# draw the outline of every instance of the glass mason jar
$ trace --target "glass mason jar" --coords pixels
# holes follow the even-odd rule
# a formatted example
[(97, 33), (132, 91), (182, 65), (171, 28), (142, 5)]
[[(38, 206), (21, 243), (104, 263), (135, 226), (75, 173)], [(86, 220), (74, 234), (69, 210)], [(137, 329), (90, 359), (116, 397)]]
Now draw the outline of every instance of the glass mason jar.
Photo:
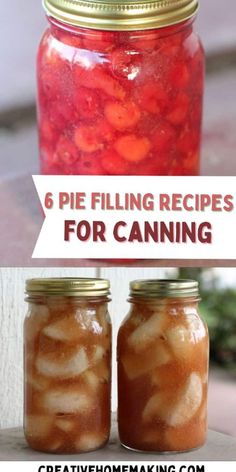
[(65, 453), (86, 452), (103, 447), (108, 442), (110, 431), (111, 362), (111, 324), (107, 306), (109, 299), (109, 282), (101, 279), (65, 279), (34, 279), (26, 281), (26, 290), (29, 307), (24, 326), (25, 395), (24, 400), (24, 429), (26, 440), (31, 448), (41, 451), (55, 453)]
[(42, 174), (127, 175), (195, 175), (199, 174), (203, 86), (204, 82), (204, 55), (202, 46), (193, 28), (194, 21), (198, 7), (198, 0), (136, 0), (111, 0), (107, 2), (103, 0), (44, 0), (49, 26), (41, 42), (38, 55), (38, 116), (41, 170)]
[(120, 328), (118, 336), (118, 416), (119, 432), (121, 443), (127, 448), (139, 451), (172, 452), (187, 451), (201, 446), (205, 443), (207, 428), (207, 394), (209, 349), (208, 332), (206, 325), (199, 316), (198, 307), (199, 296), (197, 282), (181, 280), (145, 280), (132, 282), (130, 287), (131, 291), (130, 296), (131, 308), (130, 312)]

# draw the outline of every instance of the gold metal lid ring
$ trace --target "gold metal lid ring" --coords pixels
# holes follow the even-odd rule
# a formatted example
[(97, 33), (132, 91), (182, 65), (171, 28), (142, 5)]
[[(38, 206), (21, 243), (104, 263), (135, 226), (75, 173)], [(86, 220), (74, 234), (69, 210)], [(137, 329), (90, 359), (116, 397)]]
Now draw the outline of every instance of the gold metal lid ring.
[(111, 31), (118, 30), (122, 31), (127, 30), (141, 30), (158, 28), (173, 25), (188, 19), (195, 15), (198, 9), (198, 0), (122, 0), (43, 0), (43, 5), (46, 11), (47, 15), (67, 24), (94, 29), (109, 30)]
[(152, 279), (148, 280), (137, 280), (130, 283), (130, 297), (149, 298), (180, 298), (199, 297), (199, 286), (198, 282), (193, 280), (177, 279)]
[(47, 296), (55, 296), (86, 297), (110, 296), (110, 283), (107, 279), (91, 278), (39, 278), (37, 279), (30, 279), (26, 281), (26, 291), (27, 295), (32, 296), (42, 295)]

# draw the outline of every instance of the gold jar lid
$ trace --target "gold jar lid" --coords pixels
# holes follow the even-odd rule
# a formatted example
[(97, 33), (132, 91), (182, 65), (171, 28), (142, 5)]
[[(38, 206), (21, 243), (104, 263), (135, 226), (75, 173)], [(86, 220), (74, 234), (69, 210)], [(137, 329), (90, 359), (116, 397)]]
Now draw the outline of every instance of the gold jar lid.
[(30, 296), (44, 295), (45, 296), (54, 296), (87, 297), (110, 296), (110, 283), (107, 279), (89, 278), (36, 278), (34, 279), (30, 279), (26, 281), (26, 293)]
[(173, 25), (188, 19), (195, 15), (198, 9), (198, 0), (43, 0), (43, 5), (48, 15), (64, 23), (88, 28), (114, 31), (115, 30), (141, 30), (157, 28)]
[(182, 279), (176, 280), (153, 279), (151, 280), (137, 280), (130, 283), (130, 297), (151, 298), (176, 298), (199, 297), (199, 285), (197, 281), (191, 280), (186, 280)]

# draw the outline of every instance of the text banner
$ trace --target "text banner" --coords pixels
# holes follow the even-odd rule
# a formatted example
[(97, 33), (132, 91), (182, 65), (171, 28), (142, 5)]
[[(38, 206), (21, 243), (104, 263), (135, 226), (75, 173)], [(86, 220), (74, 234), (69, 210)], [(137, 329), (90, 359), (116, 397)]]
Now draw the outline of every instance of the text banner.
[(139, 259), (205, 259), (232, 260), (236, 258), (236, 177), (172, 177), (106, 176), (33, 176), (34, 181), (45, 215), (45, 219), (32, 258)]
[(3, 472), (10, 472), (14, 471), (23, 472), (220, 472), (224, 469), (224, 472), (235, 472), (236, 462), (228, 462), (224, 461), (214, 462), (206, 461), (202, 462), (188, 461), (190, 462), (182, 461), (165, 462), (157, 461), (140, 461), (139, 462), (135, 461), (129, 461), (125, 462), (115, 461), (104, 462), (96, 461), (78, 461), (70, 462), (66, 461), (48, 462), (31, 461), (7, 462), (0, 462)]

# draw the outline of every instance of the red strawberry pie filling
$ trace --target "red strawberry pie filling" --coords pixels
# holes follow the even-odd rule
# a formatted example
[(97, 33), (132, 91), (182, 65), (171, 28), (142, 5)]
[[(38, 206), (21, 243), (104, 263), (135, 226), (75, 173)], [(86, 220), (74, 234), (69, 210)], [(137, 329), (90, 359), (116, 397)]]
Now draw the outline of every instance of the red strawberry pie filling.
[(75, 27), (65, 27), (54, 20), (45, 34), (40, 46), (38, 58), (38, 108), (41, 172), (45, 174), (126, 175), (195, 175), (199, 174), (201, 131), (201, 124), (204, 69), (203, 51), (198, 38), (193, 31), (191, 21), (186, 21), (175, 26), (137, 32), (127, 31), (108, 32)]

